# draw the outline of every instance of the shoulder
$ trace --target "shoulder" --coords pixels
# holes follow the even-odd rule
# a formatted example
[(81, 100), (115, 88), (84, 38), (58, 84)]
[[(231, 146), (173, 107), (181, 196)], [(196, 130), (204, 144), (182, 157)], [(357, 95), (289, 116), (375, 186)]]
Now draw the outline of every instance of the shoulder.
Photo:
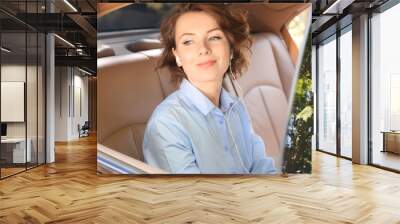
[(247, 108), (243, 100), (238, 98), (235, 102), (232, 109), (238, 113), (239, 113), (240, 116), (243, 116), (248, 117), (248, 113)]
[(178, 125), (179, 121), (179, 117), (184, 113), (184, 106), (180, 100), (178, 92), (176, 91), (170, 95), (165, 99), (156, 107), (147, 123), (147, 127), (149, 128), (153, 126), (168, 125)]
[(237, 114), (238, 118), (239, 118), (242, 125), (246, 128), (249, 128), (247, 127), (251, 126), (251, 119), (250, 114), (249, 114), (246, 106), (242, 99), (237, 101), (236, 101), (232, 109), (232, 113), (233, 113)]
[(161, 144), (166, 144), (166, 142), (172, 142), (176, 143), (179, 142), (183, 144), (189, 144), (189, 135), (182, 122), (182, 117), (185, 114), (182, 103), (177, 96), (173, 93), (157, 106), (147, 123), (144, 133), (143, 146), (145, 148), (151, 147), (148, 145)]

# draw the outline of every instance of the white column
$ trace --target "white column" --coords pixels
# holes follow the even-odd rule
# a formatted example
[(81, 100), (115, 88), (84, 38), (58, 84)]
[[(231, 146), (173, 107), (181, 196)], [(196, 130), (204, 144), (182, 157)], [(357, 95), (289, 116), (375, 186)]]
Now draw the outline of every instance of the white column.
[(70, 107), (71, 95), (70, 91), (71, 87), (71, 67), (61, 66), (57, 66), (55, 69), (55, 81), (56, 79), (55, 89), (55, 141), (67, 141), (71, 140), (69, 135), (71, 119), (71, 112)]
[[(55, 162), (55, 146), (54, 142), (55, 130), (55, 43), (54, 34), (50, 33), (46, 35), (46, 80), (46, 163), (50, 163)], [(47, 1), (46, 4), (47, 12), (54, 12), (54, 6), (51, 1)]]
[(352, 59), (353, 64), (352, 68), (353, 72), (352, 87), (352, 93), (353, 97), (352, 104), (352, 159), (354, 163), (363, 164), (368, 164), (368, 89), (368, 63), (367, 59), (368, 55), (368, 44), (367, 40), (368, 30), (368, 15), (361, 15), (361, 16), (353, 20), (352, 29), (353, 30), (352, 39), (353, 52)]
[(55, 161), (55, 147), (54, 143), (55, 127), (55, 58), (54, 47), (55, 49), (54, 34), (47, 34), (46, 39), (47, 50), (46, 55), (47, 66), (46, 83), (47, 87), (46, 92), (46, 101), (47, 105), (46, 112), (47, 117), (46, 118), (46, 142), (47, 146), (46, 151), (46, 163), (51, 163)]

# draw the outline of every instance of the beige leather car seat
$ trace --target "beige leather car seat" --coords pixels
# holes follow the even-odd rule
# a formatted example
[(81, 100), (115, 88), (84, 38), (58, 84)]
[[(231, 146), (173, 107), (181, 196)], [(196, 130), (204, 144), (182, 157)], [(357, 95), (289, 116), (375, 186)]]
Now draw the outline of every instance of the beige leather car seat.
[(156, 106), (176, 88), (169, 82), (169, 73), (165, 70), (158, 71), (155, 69), (161, 50), (156, 49), (128, 55), (110, 57), (98, 59), (98, 143), (139, 160), (143, 160), (142, 143), (144, 132), (147, 122)]
[[(239, 78), (237, 83), (240, 85), (240, 90), (236, 85), (236, 90), (242, 97), (246, 105), (251, 118), (254, 131), (261, 136), (265, 143), (266, 147), (266, 154), (274, 158), (277, 165), (282, 163), (283, 150), (282, 146), (286, 129), (290, 109), (288, 104), (291, 93), (295, 69), (295, 67), (291, 60), (290, 56), (284, 42), (277, 34), (271, 33), (258, 33), (253, 36), (253, 44), (251, 48), (251, 62), (249, 66), (248, 71)], [(225, 79), (225, 84), (230, 91), (235, 94), (231, 82)]]

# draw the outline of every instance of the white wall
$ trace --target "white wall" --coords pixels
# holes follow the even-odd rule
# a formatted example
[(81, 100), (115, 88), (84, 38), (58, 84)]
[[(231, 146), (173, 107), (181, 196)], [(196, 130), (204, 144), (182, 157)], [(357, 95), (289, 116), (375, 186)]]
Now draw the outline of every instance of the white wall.
[[(36, 66), (29, 66), (25, 67), (25, 65), (10, 64), (6, 64), (1, 66), (1, 81), (12, 81), (25, 82), (26, 84), (25, 76), (28, 75), (29, 84), (35, 86), (36, 84), (35, 78), (30, 76), (36, 76)], [(25, 137), (25, 122), (7, 122), (7, 137)], [(36, 102), (36, 88), (27, 88), (27, 103)], [(30, 113), (36, 108), (37, 104), (31, 104), (29, 110), (27, 114), (27, 118), (28, 122), (34, 121), (36, 124), (36, 113)], [(32, 127), (36, 130), (36, 126), (29, 124), (28, 126), (28, 138), (30, 133), (34, 133), (29, 128)], [(3, 111), (7, 108), (2, 108)], [(27, 74), (25, 73), (27, 68)]]
[(79, 138), (78, 128), (78, 124), (83, 125), (88, 119), (88, 78), (83, 76), (81, 72), (75, 68), (69, 67), (56, 67), (55, 102), (55, 141), (67, 141)]

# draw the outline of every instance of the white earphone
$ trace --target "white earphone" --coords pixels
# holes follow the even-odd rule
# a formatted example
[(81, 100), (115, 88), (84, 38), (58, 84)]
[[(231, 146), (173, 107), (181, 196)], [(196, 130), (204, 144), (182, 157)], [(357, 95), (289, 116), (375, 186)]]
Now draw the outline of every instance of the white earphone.
[(180, 67), (182, 66), (180, 59), (178, 58), (180, 57), (176, 57), (176, 62), (179, 68)]
[[(249, 169), (246, 168), (243, 161), (237, 145), (228, 121), (230, 119), (230, 115), (234, 106), (240, 102), (241, 102), (244, 104), (240, 95), (239, 93), (238, 95), (238, 101), (237, 101), (229, 108), (228, 113), (226, 117), (224, 116), (225, 123), (227, 124), (229, 134), (234, 144), (235, 149), (236, 153), (239, 158), (242, 168), (248, 173), (250, 173)], [(229, 65), (229, 71), (230, 79), (235, 81), (234, 82), (239, 89), (241, 93), (242, 91), (242, 90), (239, 84), (236, 79), (236, 76), (233, 74), (231, 66), (231, 61), (233, 58), (233, 54), (231, 53)]]

